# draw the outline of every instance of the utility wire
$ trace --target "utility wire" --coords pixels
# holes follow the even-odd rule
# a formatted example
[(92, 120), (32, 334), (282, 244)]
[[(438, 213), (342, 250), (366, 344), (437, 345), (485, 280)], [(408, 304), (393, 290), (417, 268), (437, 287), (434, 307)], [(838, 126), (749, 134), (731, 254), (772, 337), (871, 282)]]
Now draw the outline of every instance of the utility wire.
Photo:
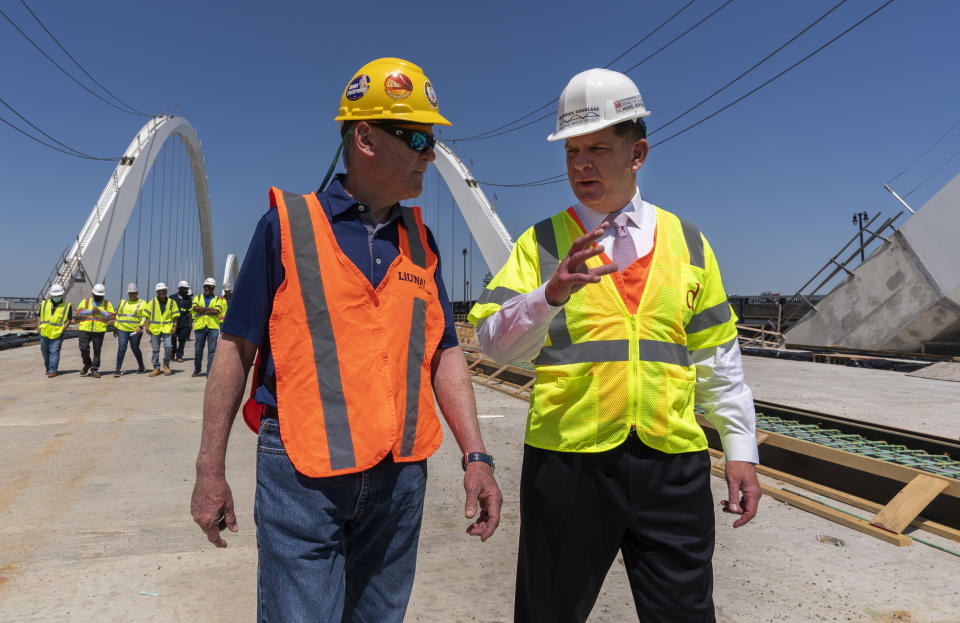
[(816, 25), (848, 1), (846, 0), (841, 0), (822, 15), (780, 46), (752, 66), (696, 104), (650, 132), (648, 137), (662, 130), (682, 118), (731, 86), (747, 75), (781, 51)]
[(910, 169), (920, 160), (925, 156), (949, 135), (955, 129), (960, 125), (960, 118), (953, 126), (952, 126), (922, 153), (902, 170), (885, 183), (889, 184)]
[[(497, 136), (507, 132), (498, 132), (528, 118), (540, 111), (556, 103), (560, 98), (554, 98), (530, 112), (520, 117), (502, 125), (487, 131), (474, 135), (457, 139), (449, 139), (452, 141), (465, 141), (480, 140)], [(691, 0), (677, 11), (625, 51), (604, 66), (604, 68), (608, 68), (618, 60), (644, 42), (668, 24), (694, 3), (697, 0)], [(531, 123), (541, 120), (554, 114), (549, 112), (547, 115), (539, 117), (531, 122), (507, 131), (511, 131), (525, 127)], [(733, 0), (728, 0), (727, 4)]]
[[(802, 58), (758, 86), (709, 115), (656, 143), (651, 144), (651, 148), (661, 145), (691, 130), (728, 109), (770, 84), (801, 64), (808, 60), (859, 26), (891, 4), (895, 0), (888, 0), (877, 8), (837, 35)], [(564, 173), (553, 178), (546, 178), (525, 183), (511, 184), (496, 184), (479, 181), (477, 182), (488, 186), (507, 187), (527, 187), (544, 185), (561, 182), (567, 177)]]
[(121, 107), (106, 99), (92, 90), (75, 77), (52, 58), (31, 38), (0, 8), (0, 15), (4, 18), (32, 45), (48, 60), (70, 79), (86, 91), (98, 99), (110, 106), (122, 112), (133, 115), (150, 117), (151, 115), (131, 111)]
[(2, 117), (0, 117), (0, 122), (4, 123), (25, 136), (45, 146), (65, 154), (84, 159), (115, 162), (121, 158), (103, 158), (87, 154), (76, 149), (56, 139), (31, 122), (4, 100), (0, 97), (0, 103), (14, 114), (25, 123), (45, 137), (65, 149), (58, 148), (44, 141), (23, 130)]
[(152, 116), (137, 109), (131, 106), (122, 100), (110, 91), (87, 71), (81, 63), (72, 55), (66, 49), (40, 19), (27, 4), (25, 0), (20, 0), (21, 3), (39, 25), (57, 45), (74, 63), (83, 73), (106, 93), (115, 100), (131, 111), (132, 113), (148, 117)]
[(960, 154), (960, 150), (957, 150), (935, 170), (926, 177), (916, 186), (904, 195), (904, 199), (908, 197), (912, 194), (938, 173), (950, 162)]

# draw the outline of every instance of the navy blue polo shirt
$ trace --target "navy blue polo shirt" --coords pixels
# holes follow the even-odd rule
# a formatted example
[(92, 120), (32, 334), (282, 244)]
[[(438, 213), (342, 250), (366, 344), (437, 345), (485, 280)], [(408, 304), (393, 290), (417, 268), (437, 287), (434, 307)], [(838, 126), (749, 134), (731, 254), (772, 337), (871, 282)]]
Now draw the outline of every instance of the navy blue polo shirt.
[[(278, 211), (271, 208), (259, 221), (239, 272), (238, 277), (222, 328), (222, 332), (242, 338), (260, 347), (265, 375), (275, 375), (274, 361), (270, 350), (268, 324), (276, 291), (284, 279), (284, 269), (281, 260), (281, 236)], [(354, 200), (342, 187), (343, 175), (338, 175), (324, 191), (315, 193), (330, 223), (339, 247), (371, 283), (375, 289), (386, 275), (388, 267), (399, 254), (399, 219), (394, 218), (380, 227), (370, 236), (361, 216), (369, 207)], [(428, 228), (427, 237), (429, 246), (438, 259), (435, 277), (439, 300), (444, 312), (445, 326), (439, 349), (449, 348), (458, 345), (451, 306), (443, 283), (438, 249), (432, 234)], [(256, 379), (257, 387), (254, 397), (259, 404), (276, 407), (276, 399), (272, 392), (262, 384), (262, 379)]]

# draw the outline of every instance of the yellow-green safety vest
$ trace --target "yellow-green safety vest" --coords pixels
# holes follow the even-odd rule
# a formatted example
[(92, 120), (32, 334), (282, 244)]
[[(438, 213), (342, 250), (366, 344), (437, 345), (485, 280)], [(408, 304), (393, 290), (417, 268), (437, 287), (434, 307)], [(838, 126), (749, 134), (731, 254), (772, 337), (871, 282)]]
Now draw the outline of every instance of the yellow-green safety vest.
[[(644, 444), (669, 454), (707, 449), (707, 440), (694, 415), (694, 392), (696, 372), (688, 351), (726, 344), (737, 337), (736, 317), (727, 300), (716, 259), (706, 239), (694, 225), (656, 207), (655, 245), (649, 273), (636, 314), (628, 312), (612, 275), (604, 275), (599, 284), (589, 284), (573, 294), (551, 322), (545, 344), (534, 361), (537, 377), (531, 392), (525, 438), (527, 444), (552, 451), (601, 452), (622, 444), (633, 427)], [(571, 209), (536, 224), (518, 239), (505, 266), (498, 272), (469, 314), (470, 321), (478, 327), (508, 300), (521, 293), (530, 292), (549, 280), (575, 240), (585, 233)], [(603, 264), (600, 256), (588, 259), (589, 268)]]
[[(112, 315), (115, 311), (112, 304), (104, 298), (103, 303), (98, 308), (95, 304), (92, 297), (88, 297), (79, 303), (77, 309), (77, 315), (79, 322), (78, 329), (81, 331), (105, 333), (108, 321), (103, 314), (108, 314)], [(83, 316), (84, 312), (88, 312), (89, 315)]]
[(71, 309), (71, 304), (63, 301), (58, 304), (54, 304), (51, 300), (47, 299), (41, 303), (39, 319), (39, 330), (41, 336), (50, 339), (55, 339), (61, 336), (64, 329), (64, 325)]
[(150, 303), (146, 311), (147, 317), (150, 321), (149, 332), (154, 335), (171, 334), (174, 326), (174, 319), (180, 317), (179, 307), (171, 298), (167, 297), (165, 307), (159, 302), (156, 296)]
[(131, 332), (135, 331), (144, 324), (147, 315), (146, 304), (144, 300), (138, 298), (135, 302), (125, 299), (120, 302), (117, 307), (117, 315), (115, 319), (115, 328), (120, 331)]
[(198, 306), (215, 308), (219, 310), (219, 314), (216, 316), (198, 314), (196, 311), (192, 311), (193, 323), (193, 330), (208, 329), (219, 329), (224, 315), (226, 311), (226, 302), (222, 297), (218, 296), (211, 297), (211, 302), (209, 306), (205, 304), (203, 295), (195, 295), (192, 302), (194, 307)]

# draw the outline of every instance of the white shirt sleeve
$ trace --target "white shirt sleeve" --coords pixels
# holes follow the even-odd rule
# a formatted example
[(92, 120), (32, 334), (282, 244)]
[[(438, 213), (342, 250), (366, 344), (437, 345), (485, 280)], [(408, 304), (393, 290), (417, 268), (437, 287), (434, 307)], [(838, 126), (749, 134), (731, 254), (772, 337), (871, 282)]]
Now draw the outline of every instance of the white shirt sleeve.
[(704, 408), (706, 418), (716, 427), (721, 438), (726, 460), (744, 461), (756, 464), (759, 460), (755, 432), (755, 414), (752, 392), (745, 383), (741, 354), (737, 338), (720, 346), (691, 351), (690, 355), (696, 367), (695, 402)]
[(479, 328), (478, 336), (483, 352), (493, 360), (503, 364), (521, 361), (530, 361), (538, 355), (545, 342), (550, 323), (563, 306), (552, 306), (545, 300), (545, 284), (528, 293), (521, 294), (505, 302), (497, 312), (486, 318)]

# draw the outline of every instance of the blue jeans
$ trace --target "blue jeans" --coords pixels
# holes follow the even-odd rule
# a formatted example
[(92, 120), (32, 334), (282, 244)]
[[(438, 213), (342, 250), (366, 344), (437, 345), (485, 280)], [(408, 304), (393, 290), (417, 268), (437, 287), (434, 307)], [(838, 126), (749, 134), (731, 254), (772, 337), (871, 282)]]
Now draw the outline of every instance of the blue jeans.
[(258, 557), (258, 622), (376, 623), (402, 623), (414, 579), (427, 473), (426, 461), (395, 464), (390, 455), (374, 467), (360, 473), (322, 478), (310, 478), (298, 473), (284, 451), (277, 420), (265, 419), (260, 428), (257, 452), (257, 483), (254, 514), (257, 527)]
[(117, 373), (121, 371), (123, 362), (127, 348), (129, 342), (130, 349), (135, 357), (140, 369), (144, 368), (140, 344), (142, 337), (142, 333), (138, 334), (136, 331), (130, 332), (118, 330), (117, 334), (118, 342), (118, 348), (116, 368)]
[(196, 374), (200, 372), (205, 343), (208, 347), (208, 353), (206, 371), (209, 374), (215, 352), (219, 334), (219, 329), (196, 329), (194, 332), (195, 348), (194, 359), (194, 370)]
[(161, 342), (162, 342), (164, 349), (163, 367), (168, 367), (171, 359), (172, 349), (171, 334), (161, 334), (157, 335), (151, 334), (152, 358), (152, 363), (154, 368), (159, 368), (159, 353)]
[(40, 346), (46, 372), (57, 372), (60, 358), (60, 351), (63, 339), (62, 333), (60, 337), (54, 338), (41, 337)]

